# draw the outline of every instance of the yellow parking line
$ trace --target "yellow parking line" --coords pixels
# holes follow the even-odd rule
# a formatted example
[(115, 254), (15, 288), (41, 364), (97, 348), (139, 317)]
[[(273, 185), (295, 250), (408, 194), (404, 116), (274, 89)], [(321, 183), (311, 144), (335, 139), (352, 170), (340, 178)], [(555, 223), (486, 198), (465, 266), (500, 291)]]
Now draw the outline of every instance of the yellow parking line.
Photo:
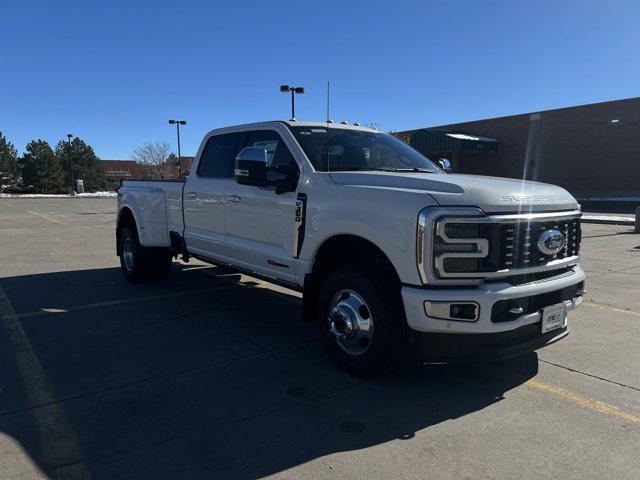
[(32, 211), (28, 211), (26, 212), (40, 217), (45, 219), (59, 224), (66, 225), (66, 222), (61, 221), (50, 216), (46, 214), (41, 213)]
[(590, 302), (583, 302), (582, 305), (586, 307), (594, 308), (603, 310), (607, 310), (619, 313), (627, 314), (633, 316), (640, 316), (640, 312), (613, 307), (608, 306), (594, 303)]
[(572, 392), (531, 379), (526, 382), (526, 384), (537, 389), (563, 398), (570, 401), (599, 412), (611, 415), (614, 415), (622, 419), (635, 423), (640, 424), (640, 416), (630, 413), (612, 405), (583, 397)]

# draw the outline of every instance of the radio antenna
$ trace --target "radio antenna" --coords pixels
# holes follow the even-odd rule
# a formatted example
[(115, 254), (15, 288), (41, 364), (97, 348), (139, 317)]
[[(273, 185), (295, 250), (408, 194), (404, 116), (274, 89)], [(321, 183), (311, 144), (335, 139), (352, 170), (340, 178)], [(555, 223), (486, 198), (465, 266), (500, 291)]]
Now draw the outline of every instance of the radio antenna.
[(326, 117), (327, 129), (327, 141), (325, 145), (326, 155), (327, 155), (326, 160), (327, 172), (330, 172), (330, 168), (329, 161), (330, 157), (329, 152), (329, 147), (328, 143), (329, 135), (330, 111), (330, 81), (327, 81), (327, 113)]
[(327, 113), (326, 118), (327, 124), (329, 123), (330, 115), (330, 81), (327, 81)]

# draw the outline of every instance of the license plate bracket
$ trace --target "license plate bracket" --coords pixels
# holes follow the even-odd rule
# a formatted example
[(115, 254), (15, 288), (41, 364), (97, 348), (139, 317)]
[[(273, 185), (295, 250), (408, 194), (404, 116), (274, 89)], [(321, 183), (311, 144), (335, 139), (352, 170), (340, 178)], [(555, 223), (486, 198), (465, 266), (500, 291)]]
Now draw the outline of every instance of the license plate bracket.
[(566, 323), (566, 306), (563, 302), (546, 307), (542, 309), (542, 320), (541, 333), (544, 334), (556, 329), (564, 327)]

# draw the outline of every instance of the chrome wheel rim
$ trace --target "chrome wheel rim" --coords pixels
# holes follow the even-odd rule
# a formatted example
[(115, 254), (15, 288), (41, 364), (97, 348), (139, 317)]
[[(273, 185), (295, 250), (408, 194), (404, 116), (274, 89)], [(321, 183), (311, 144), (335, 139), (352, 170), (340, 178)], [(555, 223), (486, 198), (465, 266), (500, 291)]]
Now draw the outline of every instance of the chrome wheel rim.
[(362, 297), (353, 290), (346, 289), (338, 292), (333, 298), (330, 305), (327, 319), (329, 331), (336, 343), (347, 353), (355, 356), (364, 354), (370, 347), (374, 332), (373, 320), (370, 308)]
[(128, 236), (124, 238), (122, 246), (122, 254), (125, 267), (128, 271), (132, 271), (134, 264), (134, 250), (133, 243), (130, 237)]

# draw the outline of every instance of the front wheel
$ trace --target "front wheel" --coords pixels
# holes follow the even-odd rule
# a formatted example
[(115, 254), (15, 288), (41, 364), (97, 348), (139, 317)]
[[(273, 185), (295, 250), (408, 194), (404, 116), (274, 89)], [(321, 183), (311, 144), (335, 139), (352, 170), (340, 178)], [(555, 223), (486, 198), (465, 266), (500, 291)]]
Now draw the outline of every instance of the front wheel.
[(318, 323), (324, 344), (332, 358), (339, 366), (353, 374), (361, 376), (375, 376), (383, 373), (398, 356), (398, 346), (402, 336), (404, 317), (404, 311), (398, 301), (399, 293), (392, 288), (386, 288), (380, 283), (371, 280), (356, 268), (345, 268), (329, 274), (320, 285), (318, 303)]
[(136, 230), (126, 226), (121, 232), (119, 241), (120, 261), (122, 272), (126, 279), (131, 282), (141, 282), (151, 280), (157, 280), (166, 278), (170, 273), (172, 265), (172, 255), (170, 250), (165, 248), (145, 247), (140, 244)]

